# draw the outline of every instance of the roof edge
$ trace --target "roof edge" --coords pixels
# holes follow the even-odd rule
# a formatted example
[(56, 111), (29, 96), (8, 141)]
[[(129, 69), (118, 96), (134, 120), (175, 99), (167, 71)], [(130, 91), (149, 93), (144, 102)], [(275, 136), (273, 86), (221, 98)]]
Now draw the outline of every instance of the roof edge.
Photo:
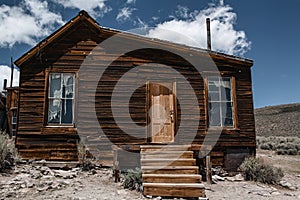
[(41, 41), (36, 45), (33, 47), (14, 62), (20, 69), (22, 65), (26, 60), (27, 60), (40, 51), (40, 49), (44, 48), (45, 47), (50, 43), (57, 38), (62, 34), (65, 32), (72, 26), (78, 22), (83, 19), (85, 19), (92, 22), (91, 24), (93, 24), (99, 29), (100, 29), (100, 25), (84, 10), (81, 10), (75, 17), (70, 20), (65, 24), (59, 28), (50, 35)]
[(132, 33), (128, 32), (105, 27), (101, 27), (99, 23), (88, 14), (85, 10), (81, 10), (75, 17), (70, 20), (65, 24), (43, 40), (33, 47), (14, 62), (20, 69), (24, 63), (34, 55), (40, 52), (40, 49), (44, 48), (50, 43), (67, 31), (71, 27), (78, 22), (83, 19), (87, 20), (92, 25), (99, 30), (105, 31), (113, 33), (122, 33), (128, 37), (130, 37), (133, 39), (142, 39), (147, 40), (151, 42), (155, 42), (175, 48), (181, 47), (187, 50), (202, 53), (209, 53), (213, 57), (217, 59), (227, 58), (228, 59), (244, 63), (244, 66), (252, 67), (254, 62), (253, 60), (237, 56), (227, 54), (197, 47), (188, 46), (183, 44), (179, 44), (172, 42), (164, 40), (154, 38), (150, 38), (145, 36)]

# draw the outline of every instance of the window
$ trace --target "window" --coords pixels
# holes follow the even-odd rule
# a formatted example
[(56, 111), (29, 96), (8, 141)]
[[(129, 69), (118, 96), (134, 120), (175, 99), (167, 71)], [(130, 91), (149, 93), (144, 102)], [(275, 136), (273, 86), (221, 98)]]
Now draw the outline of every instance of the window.
[(209, 115), (209, 126), (212, 127), (234, 127), (233, 112), (232, 89), (232, 81), (230, 77), (208, 77), (208, 93)]
[(72, 73), (50, 73), (49, 78), (49, 90), (48, 101), (49, 101), (48, 108), (48, 124), (62, 125), (67, 124), (73, 124), (74, 115), (73, 117), (74, 109), (74, 81), (75, 75)]

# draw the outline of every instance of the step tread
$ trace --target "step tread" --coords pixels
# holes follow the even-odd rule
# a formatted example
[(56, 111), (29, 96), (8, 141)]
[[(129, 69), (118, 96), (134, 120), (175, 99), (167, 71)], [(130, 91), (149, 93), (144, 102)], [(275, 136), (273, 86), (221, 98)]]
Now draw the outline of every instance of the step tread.
[(191, 145), (140, 145), (140, 148), (155, 148), (170, 147), (191, 147)]
[(193, 161), (196, 159), (192, 158), (143, 158), (141, 159), (142, 163), (144, 161)]
[(201, 175), (197, 174), (144, 174), (141, 176), (146, 177), (180, 177), (178, 178), (183, 177), (201, 177)]
[(181, 188), (196, 188), (205, 189), (205, 188), (204, 184), (200, 183), (143, 183), (143, 186), (146, 187), (164, 187)]
[(193, 153), (193, 151), (187, 150), (175, 150), (173, 151), (169, 150), (165, 150), (163, 151), (147, 151), (141, 152), (142, 155), (153, 154), (174, 154), (178, 153), (176, 154), (185, 153)]
[(196, 166), (142, 166), (141, 168), (146, 170), (147, 169), (198, 169), (198, 167)]

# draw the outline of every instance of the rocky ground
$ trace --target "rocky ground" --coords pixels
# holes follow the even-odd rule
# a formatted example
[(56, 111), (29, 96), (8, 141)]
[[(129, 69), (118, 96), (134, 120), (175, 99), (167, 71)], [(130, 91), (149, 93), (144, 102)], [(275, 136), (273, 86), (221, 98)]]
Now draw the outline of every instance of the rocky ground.
[[(0, 199), (60, 199), (64, 200), (87, 199), (112, 200), (126, 200), (149, 199), (149, 197), (144, 197), (140, 192), (124, 190), (121, 183), (114, 183), (111, 169), (97, 167), (89, 171), (83, 171), (79, 168), (74, 168), (70, 170), (65, 170), (51, 169), (45, 166), (37, 166), (25, 164), (16, 166), (10, 173), (0, 173)], [(287, 172), (280, 186), (273, 186), (254, 182), (244, 181), (241, 175), (237, 175), (233, 177), (225, 176), (214, 176), (215, 184), (209, 185), (206, 184), (206, 193), (208, 198), (212, 200), (239, 199), (247, 200), (260, 199), (276, 199), (280, 200), (285, 199), (290, 200), (300, 199), (300, 168), (291, 170), (288, 168)], [(287, 167), (292, 161), (299, 162), (299, 157), (291, 156), (280, 157), (269, 152), (259, 152), (258, 156), (270, 159), (273, 163), (278, 163), (278, 160), (291, 159), (286, 161), (284, 167)], [(162, 199), (158, 197), (153, 199)]]

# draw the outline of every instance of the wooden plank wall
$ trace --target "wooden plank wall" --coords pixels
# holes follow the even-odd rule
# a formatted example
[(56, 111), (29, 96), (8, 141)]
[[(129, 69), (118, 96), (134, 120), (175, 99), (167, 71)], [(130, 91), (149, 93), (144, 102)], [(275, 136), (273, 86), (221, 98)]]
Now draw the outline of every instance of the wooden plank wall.
[[(89, 117), (89, 110), (82, 109), (78, 114), (85, 117), (83, 121), (77, 121), (75, 128), (54, 128), (46, 127), (47, 85), (47, 75), (48, 71), (65, 72), (77, 72), (84, 59), (97, 44), (107, 36), (91, 31), (87, 25), (83, 24), (71, 30), (56, 43), (51, 45), (32, 60), (28, 61), (22, 69), (21, 74), (18, 135), (16, 144), (22, 156), (27, 159), (68, 160), (77, 160), (77, 154), (76, 145), (78, 141), (77, 127), (80, 127), (80, 133), (86, 136), (90, 136), (89, 143), (95, 145), (90, 147), (90, 151), (102, 154), (102, 159), (112, 160), (111, 144), (147, 144), (147, 133), (135, 130), (136, 124), (142, 127), (147, 126), (146, 109), (147, 96), (146, 91), (146, 83), (137, 89), (130, 100), (130, 109), (131, 119), (124, 118), (122, 112), (117, 116), (112, 116), (111, 105), (111, 97), (114, 87), (122, 76), (136, 66), (148, 63), (157, 63), (166, 64), (182, 74), (185, 79), (189, 81), (198, 98), (199, 110), (192, 114), (184, 116), (179, 101), (177, 114), (178, 118), (177, 127), (182, 126), (184, 134), (179, 135), (174, 143), (185, 144), (192, 139), (195, 144), (201, 144), (207, 135), (207, 112), (206, 93), (204, 80), (194, 68), (184, 59), (169, 52), (158, 50), (144, 49), (128, 53), (113, 62), (107, 69), (99, 82), (95, 99), (96, 103), (95, 107), (99, 124), (95, 124)], [(248, 67), (244, 67), (242, 62), (237, 62), (236, 66), (229, 66), (225, 59), (216, 62), (222, 74), (235, 76), (236, 87), (237, 129), (223, 130), (220, 138), (212, 154), (214, 164), (223, 164), (226, 148), (249, 148), (251, 153), (255, 152), (255, 133), (253, 109), (252, 94), (251, 71)], [(89, 95), (89, 88), (94, 80), (90, 74), (96, 73), (98, 67), (107, 67), (104, 65), (94, 65), (80, 77), (78, 104), (84, 104), (80, 98), (81, 95)], [(176, 80), (177, 96), (192, 97), (193, 91), (187, 90), (186, 85), (179, 79)], [(93, 52), (93, 59), (101, 61), (105, 60), (110, 61), (114, 55), (110, 55), (101, 50)], [(190, 123), (197, 123), (200, 120), (196, 136), (190, 128)], [(127, 127), (131, 135), (125, 133), (120, 127)], [(100, 136), (97, 131), (100, 125), (104, 133)], [(115, 119), (116, 117), (121, 123), (117, 125)], [(181, 119), (185, 119), (189, 122), (184, 124)], [(193, 106), (191, 102), (184, 107)], [(195, 114), (200, 111), (200, 118)], [(155, 75), (154, 71), (148, 73)], [(80, 88), (83, 84), (86, 88)], [(126, 92), (126, 84), (123, 88)], [(130, 82), (130, 75), (127, 81)], [(135, 123), (131, 123), (132, 119)]]

